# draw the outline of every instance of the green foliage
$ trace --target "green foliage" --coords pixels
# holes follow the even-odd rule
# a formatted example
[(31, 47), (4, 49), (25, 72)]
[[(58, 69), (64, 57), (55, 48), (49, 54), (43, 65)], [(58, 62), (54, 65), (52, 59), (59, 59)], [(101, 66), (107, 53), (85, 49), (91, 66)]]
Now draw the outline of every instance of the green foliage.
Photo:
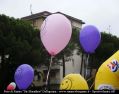
[[(38, 39), (39, 41), (38, 36), (38, 32), (40, 31), (33, 29), (33, 27), (28, 22), (20, 20), (21, 19), (16, 19), (8, 17), (4, 15), (0, 15), (0, 54), (2, 54), (4, 50), (4, 54), (9, 54), (10, 58), (9, 56), (9, 62), (11, 62), (19, 65), (20, 64), (26, 63), (31, 64), (36, 64), (32, 62), (29, 62), (29, 59), (28, 59), (30, 56), (32, 60), (33, 58), (29, 55), (32, 55), (33, 50), (34, 50), (40, 46), (40, 42), (39, 44)], [(34, 44), (36, 45), (34, 48)], [(36, 42), (37, 44), (37, 45), (35, 44)], [(38, 63), (37, 61), (36, 63)], [(38, 40), (35, 40), (36, 39)]]
[(61, 59), (64, 57), (66, 58), (64, 58), (66, 62), (67, 61), (69, 60), (71, 56), (73, 56), (75, 50), (77, 50), (77, 53), (75, 54), (79, 54), (80, 50), (79, 39), (79, 29), (75, 28), (73, 28), (72, 31), (72, 35), (70, 40), (68, 44), (63, 50), (63, 51), (60, 52), (56, 57), (56, 59), (60, 60)]
[[(11, 18), (7, 16), (3, 15), (0, 15), (0, 55), (2, 58), (0, 65), (0, 74), (2, 75), (0, 79), (0, 84), (4, 85), (1, 87), (0, 88), (5, 89), (10, 82), (13, 81), (14, 81), (14, 73), (17, 67), (22, 64), (28, 64), (32, 66), (37, 66), (42, 63), (43, 64), (49, 64), (49, 59), (50, 59), (48, 54), (43, 46), (39, 37), (39, 30), (34, 29), (31, 24), (25, 21), (18, 19)], [(4, 57), (7, 53), (9, 56), (9, 58), (8, 59)]]
[(96, 50), (94, 54), (91, 55), (91, 58), (93, 58), (93, 62), (91, 63), (94, 63), (89, 65), (96, 68), (97, 68), (105, 61), (111, 56), (118, 50), (119, 50), (119, 44), (118, 46), (119, 40), (119, 38), (111, 34), (105, 33), (107, 32), (102, 32), (101, 35), (101, 42), (99, 46)]
[[(41, 63), (44, 64), (49, 64), (50, 55), (48, 53), (44, 47), (40, 39), (39, 35), (39, 30), (35, 30), (28, 22), (18, 19), (11, 18), (4, 15), (0, 15), (0, 48), (0, 55), (4, 49), (4, 54), (8, 54), (10, 55), (9, 59), (9, 63), (10, 62), (20, 65), (19, 64), (27, 63), (31, 65), (37, 65)], [(66, 48), (57, 55), (55, 59), (57, 61), (61, 59), (64, 55), (67, 61), (68, 57), (72, 56), (75, 49), (79, 49), (78, 35), (79, 31), (77, 29), (73, 29), (73, 31), (71, 39)]]

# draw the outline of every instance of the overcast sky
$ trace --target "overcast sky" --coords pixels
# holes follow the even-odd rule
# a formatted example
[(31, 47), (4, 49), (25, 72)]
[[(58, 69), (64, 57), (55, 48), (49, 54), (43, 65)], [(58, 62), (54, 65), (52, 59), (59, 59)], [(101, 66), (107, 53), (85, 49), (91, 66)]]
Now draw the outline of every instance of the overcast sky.
[(30, 15), (30, 3), (32, 6), (32, 10), (33, 14), (44, 11), (55, 12), (59, 11), (76, 18), (83, 20), (86, 24), (82, 26), (89, 25), (94, 25), (101, 31), (107, 31), (109, 33), (110, 31), (110, 33), (119, 37), (119, 0), (0, 0), (0, 14), (4, 14), (11, 17), (19, 18)]

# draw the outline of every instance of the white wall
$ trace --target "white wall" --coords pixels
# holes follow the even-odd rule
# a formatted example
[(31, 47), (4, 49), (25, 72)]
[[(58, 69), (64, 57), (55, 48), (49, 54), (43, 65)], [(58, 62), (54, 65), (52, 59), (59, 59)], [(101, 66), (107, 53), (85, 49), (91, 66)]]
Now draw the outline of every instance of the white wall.
[[(76, 53), (75, 51), (73, 56), (74, 57), (72, 57), (74, 61), (70, 60), (72, 61), (65, 62), (65, 76), (71, 73), (80, 73), (81, 63), (81, 55), (76, 55)], [(60, 66), (60, 81), (62, 81), (63, 77), (63, 66)]]

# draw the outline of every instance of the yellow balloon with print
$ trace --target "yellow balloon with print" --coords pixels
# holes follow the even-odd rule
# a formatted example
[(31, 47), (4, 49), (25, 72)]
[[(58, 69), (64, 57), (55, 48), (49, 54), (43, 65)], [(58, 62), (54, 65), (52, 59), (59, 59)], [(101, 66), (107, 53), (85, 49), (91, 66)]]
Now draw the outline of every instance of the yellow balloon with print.
[(95, 89), (98, 90), (103, 90), (101, 89), (105, 90), (103, 89), (110, 90), (119, 90), (119, 51), (118, 51), (115, 53), (101, 65), (100, 68), (99, 68), (95, 78)]
[(60, 85), (60, 90), (88, 90), (89, 88), (87, 83), (85, 79), (79, 74), (69, 74), (65, 76)]

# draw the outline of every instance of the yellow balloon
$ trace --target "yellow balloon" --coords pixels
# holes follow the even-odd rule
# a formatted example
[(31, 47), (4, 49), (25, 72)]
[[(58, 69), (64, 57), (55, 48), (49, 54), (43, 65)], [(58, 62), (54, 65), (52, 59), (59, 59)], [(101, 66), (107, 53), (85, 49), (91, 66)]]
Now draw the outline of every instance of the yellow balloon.
[(87, 83), (85, 79), (79, 74), (67, 74), (69, 75), (65, 76), (60, 85), (60, 90), (88, 90), (89, 88)]
[(118, 51), (114, 54), (102, 64), (98, 70), (97, 75), (96, 73), (95, 84), (95, 89), (98, 90), (106, 89), (111, 90), (119, 90), (119, 51)]

